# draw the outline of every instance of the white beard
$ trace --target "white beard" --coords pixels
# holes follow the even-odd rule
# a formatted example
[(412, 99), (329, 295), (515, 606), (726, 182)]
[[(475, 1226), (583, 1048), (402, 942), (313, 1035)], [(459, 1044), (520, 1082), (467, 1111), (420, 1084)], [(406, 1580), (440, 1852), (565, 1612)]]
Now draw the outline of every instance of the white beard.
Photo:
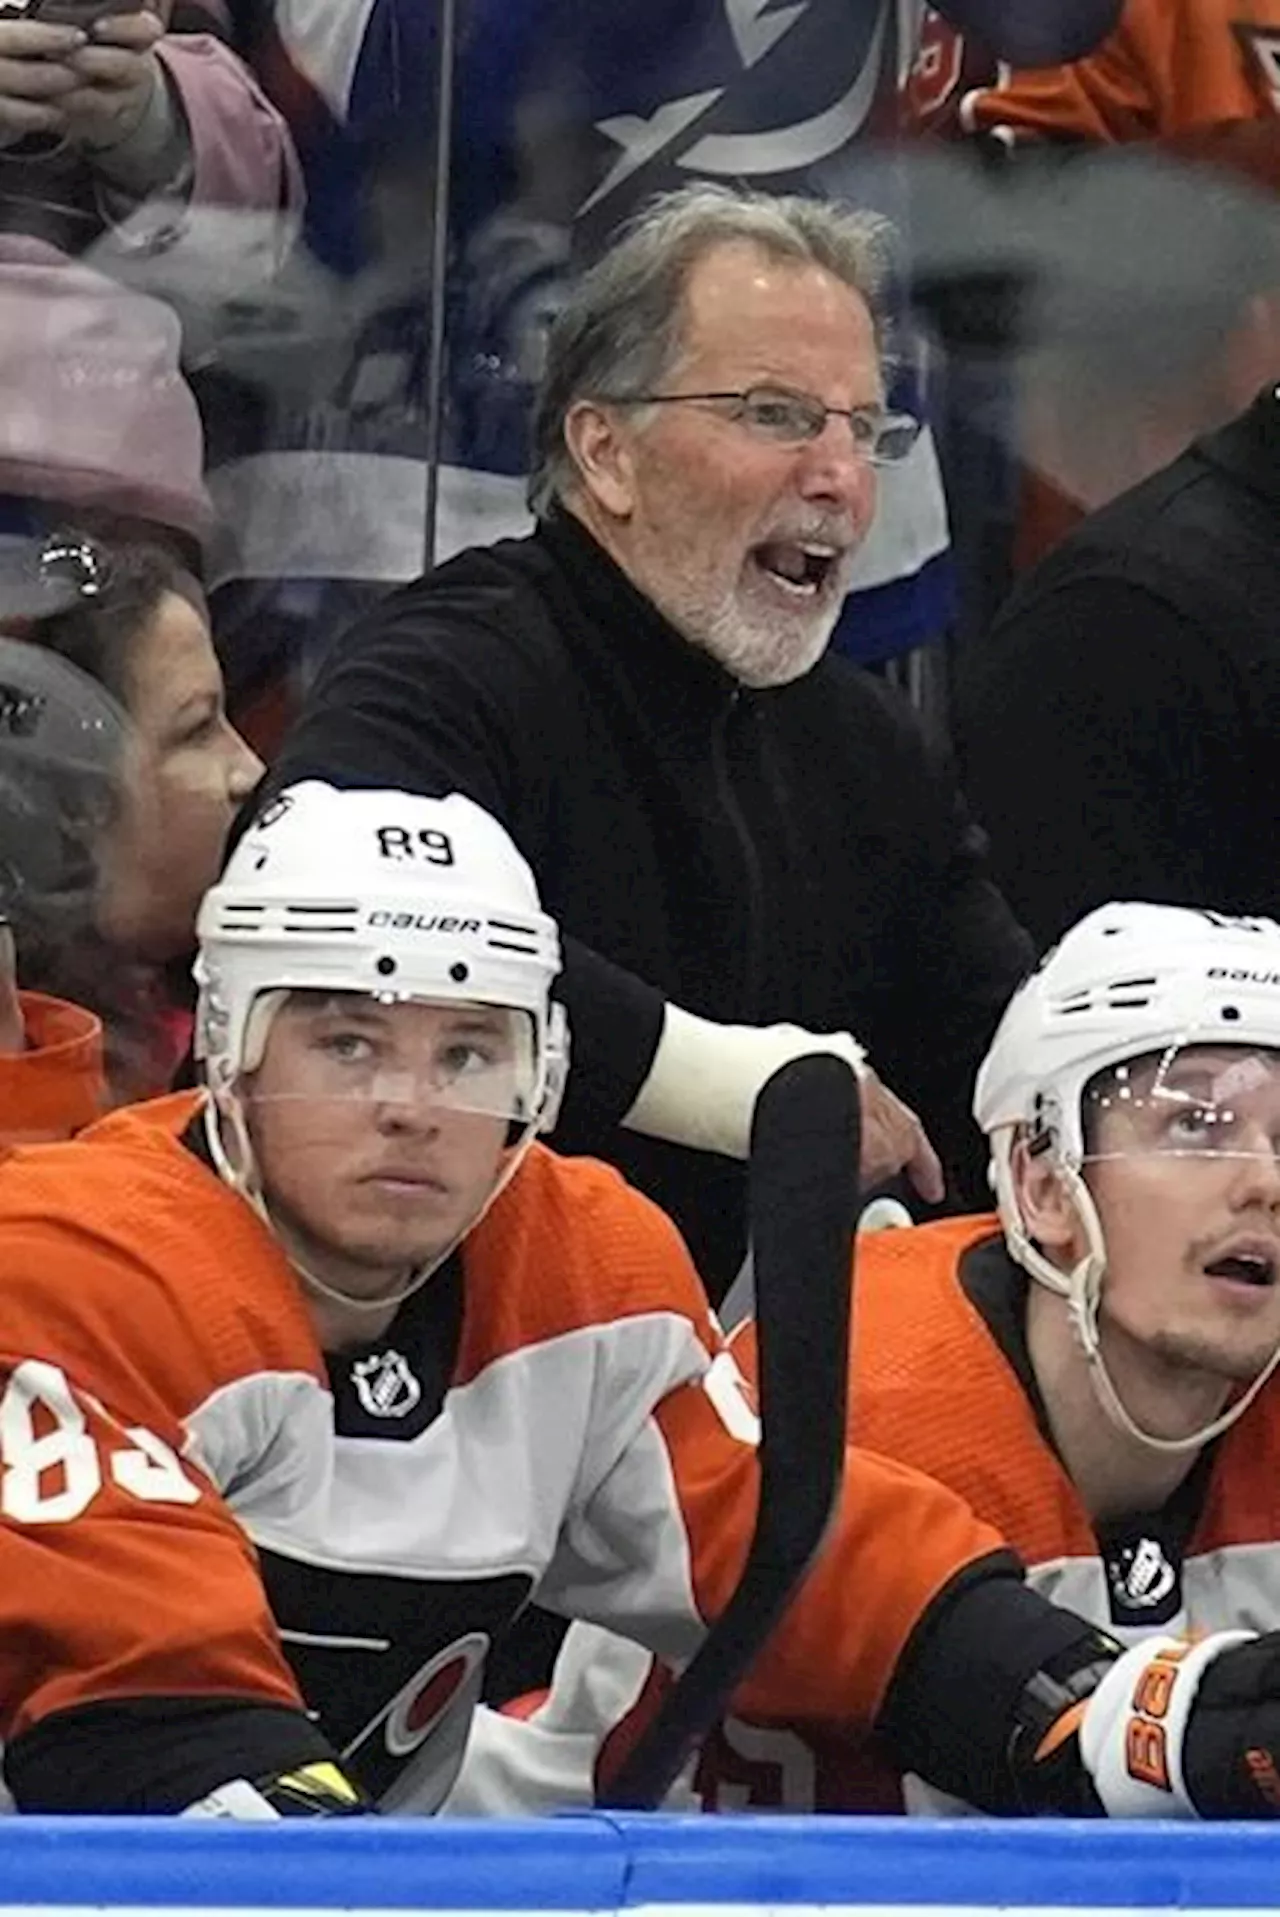
[(662, 564), (631, 570), (631, 577), (687, 642), (711, 656), (732, 677), (752, 690), (783, 685), (803, 677), (818, 663), (828, 646), (848, 591), (855, 548), (847, 522), (834, 526), (816, 520), (804, 529), (789, 530), (785, 536), (795, 539), (829, 539), (842, 554), (835, 573), (809, 601), (797, 594), (794, 605), (780, 597), (763, 572), (755, 572), (749, 559), (732, 578), (708, 578), (696, 563), (687, 564), (667, 553)]
[(765, 633), (745, 629), (740, 619), (708, 632), (700, 643), (735, 679), (748, 688), (757, 689), (785, 685), (803, 677), (816, 665), (827, 649), (837, 617), (831, 614), (802, 633)]
[(789, 684), (810, 672), (827, 650), (843, 601), (815, 608), (809, 616), (780, 613), (771, 619), (763, 609), (743, 609), (740, 594), (732, 594), (700, 622), (702, 629), (696, 636), (684, 625), (685, 636), (715, 659), (735, 679), (748, 688), (758, 689)]

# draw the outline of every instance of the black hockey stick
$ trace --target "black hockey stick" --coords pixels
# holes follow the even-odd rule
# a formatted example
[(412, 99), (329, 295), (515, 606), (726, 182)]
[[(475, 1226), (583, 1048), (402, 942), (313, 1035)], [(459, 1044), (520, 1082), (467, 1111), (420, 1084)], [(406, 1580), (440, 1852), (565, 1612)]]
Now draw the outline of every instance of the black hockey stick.
[(757, 1098), (752, 1127), (747, 1198), (755, 1284), (761, 1429), (759, 1498), (755, 1526), (743, 1573), (731, 1599), (629, 1753), (596, 1795), (601, 1808), (648, 1809), (660, 1803), (681, 1769), (723, 1712), (728, 1699), (786, 1611), (821, 1543), (840, 1489), (843, 1469), (853, 1246), (860, 1194), (861, 1111), (856, 1076), (834, 1055), (813, 1055), (790, 1062), (771, 1077)]

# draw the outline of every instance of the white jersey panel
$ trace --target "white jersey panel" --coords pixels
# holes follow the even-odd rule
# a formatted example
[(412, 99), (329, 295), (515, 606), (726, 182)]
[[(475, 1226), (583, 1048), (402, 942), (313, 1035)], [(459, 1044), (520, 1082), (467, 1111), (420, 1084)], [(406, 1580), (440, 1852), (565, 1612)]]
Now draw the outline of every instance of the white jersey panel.
[(575, 1329), (494, 1359), (477, 1377), (446, 1392), (437, 1415), (414, 1435), (401, 1435), (390, 1417), (386, 1438), (335, 1432), (333, 1398), (314, 1378), (295, 1374), (258, 1374), (217, 1391), (188, 1418), (190, 1456), (210, 1474), (259, 1552), (277, 1624), (304, 1692), (342, 1752), (389, 1809), (426, 1813), (437, 1808), (457, 1769), (488, 1650), (529, 1596), (630, 1629), (640, 1626), (668, 1658), (687, 1658), (703, 1632), (693, 1595), (689, 1548), (668, 1453), (653, 1414), (670, 1391), (705, 1374), (709, 1359), (688, 1317), (661, 1309)]
[(565, 1521), (573, 1520), (558, 1581), (567, 1588), (582, 1576), (595, 1588), (629, 1557), (621, 1513), (632, 1496), (679, 1562), (671, 1588), (688, 1609), (687, 1550), (664, 1445), (644, 1428), (655, 1406), (675, 1387), (706, 1372), (708, 1360), (687, 1319), (675, 1313), (653, 1313), (580, 1329), (502, 1357), (466, 1385), (448, 1392), (439, 1415), (420, 1436), (404, 1444), (334, 1435), (331, 1396), (306, 1374), (259, 1374), (224, 1387), (190, 1415), (188, 1455), (207, 1472), (256, 1543), (318, 1565), (463, 1577), (517, 1569), (540, 1573), (551, 1563)]

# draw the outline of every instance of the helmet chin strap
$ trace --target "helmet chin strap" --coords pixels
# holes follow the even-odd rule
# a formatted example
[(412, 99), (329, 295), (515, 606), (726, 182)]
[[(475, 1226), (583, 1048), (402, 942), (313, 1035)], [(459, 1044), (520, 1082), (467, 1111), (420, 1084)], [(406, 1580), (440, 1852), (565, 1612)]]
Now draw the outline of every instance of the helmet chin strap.
[(1102, 1353), (1099, 1320), (1102, 1285), (1107, 1268), (1105, 1242), (1098, 1212), (1079, 1169), (1055, 1153), (1055, 1162), (1084, 1229), (1087, 1248), (1085, 1254), (1066, 1275), (1049, 1261), (1033, 1242), (1023, 1220), (1012, 1177), (1010, 1146), (1006, 1137), (992, 1153), (993, 1178), (1011, 1255), (1033, 1278), (1066, 1299), (1072, 1325), (1086, 1360), (1090, 1380), (1101, 1407), (1113, 1426), (1147, 1448), (1169, 1456), (1197, 1451), (1232, 1427), (1253, 1402), (1280, 1364), (1280, 1342), (1257, 1377), (1218, 1417), (1184, 1438), (1164, 1438), (1143, 1428), (1125, 1406)]
[[(203, 1112), (205, 1136), (216, 1170), (229, 1187), (250, 1205), (278, 1243), (306, 1288), (345, 1309), (373, 1313), (402, 1303), (422, 1288), (482, 1219), (513, 1176), (538, 1133), (536, 1117), (526, 1122), (517, 1141), (504, 1150), (505, 1161), (482, 1205), (445, 1246), (426, 1262), (412, 1269), (400, 1288), (371, 1297), (344, 1290), (321, 1278), (298, 1258), (267, 1203), (241, 1103), (233, 1090), (217, 1094), (207, 1090)], [(223, 1130), (224, 1122), (231, 1135), (230, 1151)]]
[(290, 1263), (307, 1289), (348, 1310), (374, 1313), (398, 1305), (418, 1291), (454, 1248), (452, 1244), (435, 1259), (413, 1269), (400, 1289), (368, 1297), (347, 1292), (325, 1281), (309, 1268), (289, 1246), (284, 1234), (272, 1219), (264, 1203), (255, 1206), (282, 1246)]

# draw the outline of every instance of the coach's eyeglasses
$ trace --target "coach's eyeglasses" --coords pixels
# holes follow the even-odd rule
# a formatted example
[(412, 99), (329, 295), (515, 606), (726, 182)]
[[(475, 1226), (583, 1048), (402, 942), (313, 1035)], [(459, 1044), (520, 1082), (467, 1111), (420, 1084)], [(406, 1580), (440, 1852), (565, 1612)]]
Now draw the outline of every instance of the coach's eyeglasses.
[(602, 396), (601, 403), (628, 406), (692, 403), (718, 404), (729, 408), (729, 417), (743, 424), (755, 437), (778, 444), (797, 445), (819, 438), (829, 417), (844, 418), (850, 426), (856, 451), (871, 464), (886, 465), (902, 461), (920, 436), (921, 423), (911, 415), (874, 406), (846, 408), (828, 406), (813, 396), (781, 388), (759, 386), (740, 391)]

